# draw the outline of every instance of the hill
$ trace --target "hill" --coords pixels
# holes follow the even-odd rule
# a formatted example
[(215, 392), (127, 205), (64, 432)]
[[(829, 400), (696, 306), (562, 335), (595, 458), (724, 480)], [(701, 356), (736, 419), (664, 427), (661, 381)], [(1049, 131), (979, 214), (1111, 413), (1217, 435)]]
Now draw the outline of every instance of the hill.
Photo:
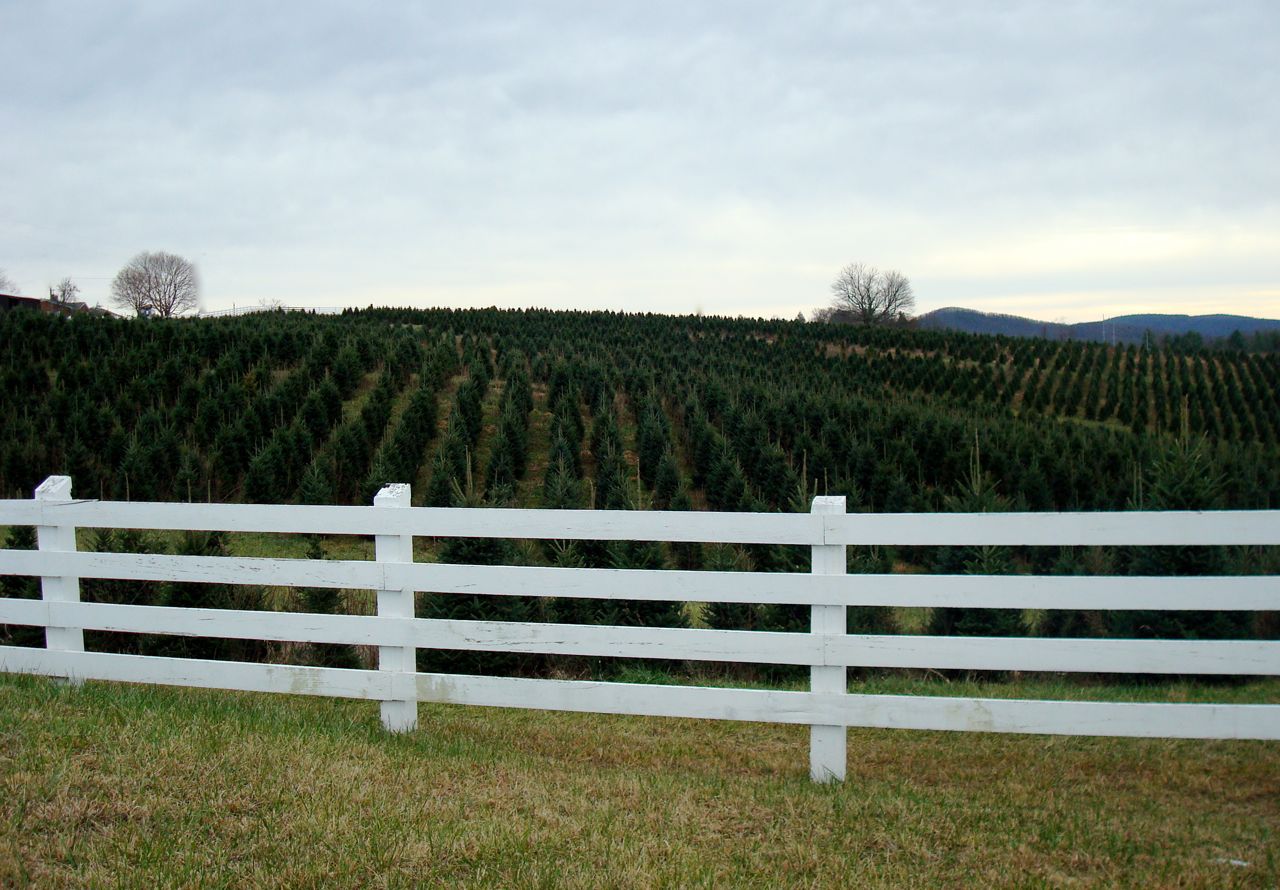
[(1280, 356), (1223, 352), (1197, 354), (1029, 338), (1000, 341), (946, 331), (878, 329), (787, 321), (543, 311), (385, 309), (330, 315), (273, 313), (232, 318), (142, 321), (13, 313), (0, 317), (0, 493), (25, 497), (51, 473), (67, 473), (86, 497), (366, 503), (383, 481), (412, 481), (417, 502), (448, 506), (460, 486), (481, 501), (529, 506), (700, 507), (733, 510), (788, 510), (814, 488), (849, 495), (856, 508), (880, 511), (936, 510), (973, 488), (971, 451), (1010, 503), (1034, 509), (1123, 509), (1133, 498), (1134, 474), (1155, 466), (1183, 428), (1204, 436), (1205, 456), (1223, 482), (1214, 497), (1241, 508), (1280, 504)]
[[(1162, 349), (779, 321), (585, 312), (381, 309), (327, 316), (279, 312), (233, 318), (135, 321), (12, 313), (0, 325), (0, 492), (22, 498), (51, 473), (71, 475), (77, 496), (121, 499), (364, 504), (387, 482), (411, 482), (415, 505), (508, 505), (549, 508), (806, 511), (814, 494), (845, 495), (852, 512), (1273, 508), (1280, 504), (1280, 356)], [(850, 548), (850, 572), (1161, 574), (1275, 573), (1275, 553), (1247, 548), (1153, 555), (1138, 548)], [(419, 540), (420, 558), (457, 563), (807, 572), (808, 552), (801, 547), (617, 541), (532, 543)], [(421, 617), (790, 630), (808, 628), (808, 612), (789, 606), (705, 607), (687, 604), (433, 596), (421, 601)], [(1138, 613), (854, 609), (851, 631), (1116, 636), (1148, 635)], [(1275, 632), (1264, 613), (1174, 614), (1159, 632), (1175, 637), (1266, 638)], [(86, 534), (85, 547), (172, 551), (194, 555), (305, 555), (257, 551), (238, 538), (121, 536), (120, 541)], [(594, 671), (590, 665), (423, 649), (422, 669), (471, 672)], [(163, 585), (132, 585), (131, 602), (162, 604), (182, 595)], [(203, 592), (210, 606), (276, 595), (247, 589)], [(120, 597), (112, 582), (85, 583), (86, 598)], [(10, 548), (34, 546), (34, 531), (15, 528), (6, 537)], [(314, 541), (325, 555), (341, 556), (360, 542)], [(111, 642), (142, 653), (159, 643), (144, 636)], [(24, 596), (38, 595), (31, 579), (3, 579)], [(362, 592), (349, 593), (342, 609), (360, 609)]]
[[(774, 321), (580, 312), (382, 309), (328, 316), (288, 313), (182, 321), (0, 316), (0, 492), (23, 498), (48, 474), (70, 474), (78, 497), (366, 504), (384, 482), (412, 481), (415, 504), (803, 511), (814, 493), (842, 494), (860, 512), (1252, 508), (1280, 506), (1280, 357), (843, 326)], [(838, 788), (813, 787), (803, 778), (803, 728), (430, 706), (416, 734), (382, 735), (373, 703), (85, 684), (77, 689), (30, 677), (0, 677), (0, 885), (513, 885), (616, 886), (1000, 884), (1012, 873), (1040, 882), (1275, 884), (1276, 747), (1267, 743), (1084, 739), (853, 730), (850, 781)], [(850, 573), (1277, 574), (1276, 548), (849, 547)], [(1114, 611), (849, 608), (849, 632), (1116, 638), (1275, 639), (1275, 613)], [(810, 609), (769, 603), (716, 606), (521, 596), (460, 596), (421, 592), (417, 617), (807, 632)], [(415, 539), (415, 561), (808, 572), (808, 547)], [(1275, 681), (1101, 686), (1096, 678), (925, 679), (860, 670), (850, 691), (1073, 699), (1277, 701)], [(718, 677), (776, 687), (805, 681), (806, 668), (685, 665), (419, 649), (418, 670), (601, 678), (714, 683)], [(373, 593), (81, 579), (83, 601), (371, 614)], [(370, 538), (81, 531), (84, 550), (369, 560)], [(343, 667), (374, 664), (370, 647), (184, 640), (182, 655)], [(89, 650), (173, 654), (174, 638), (87, 631)], [(39, 598), (37, 578), (0, 577), (4, 597)], [(0, 644), (41, 645), (38, 630), (0, 625)], [(4, 529), (5, 547), (35, 547), (35, 528)]]
[(1110, 343), (1138, 344), (1152, 338), (1157, 341), (1164, 337), (1195, 333), (1207, 340), (1224, 339), (1237, 330), (1246, 337), (1260, 332), (1280, 331), (1280, 320), (1221, 314), (1210, 315), (1144, 314), (1118, 316), (1099, 321), (1067, 324), (952, 307), (932, 311), (919, 317), (917, 326), (926, 330), (950, 330), (968, 333), (1020, 337), (1040, 337), (1056, 340), (1077, 340)]

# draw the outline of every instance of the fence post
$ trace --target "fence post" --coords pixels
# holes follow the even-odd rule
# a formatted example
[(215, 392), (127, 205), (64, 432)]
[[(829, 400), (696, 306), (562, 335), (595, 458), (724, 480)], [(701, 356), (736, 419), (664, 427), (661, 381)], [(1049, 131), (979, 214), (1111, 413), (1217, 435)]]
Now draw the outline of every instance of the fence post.
[[(418, 722), (416, 691), (411, 683), (406, 683), (403, 692), (407, 697), (384, 700), (381, 704), (381, 717), (384, 728), (395, 733), (416, 730)], [(377, 615), (401, 618), (411, 618), (415, 616), (413, 588), (398, 588), (377, 590)], [(397, 563), (413, 562), (413, 536), (407, 535), (375, 535), (375, 557), (378, 562)], [(410, 680), (416, 671), (416, 648), (411, 646), (381, 646), (379, 650), (379, 670), (407, 674)], [(411, 488), (409, 484), (393, 483), (384, 486), (374, 497), (374, 507), (407, 508), (411, 506)]]
[[(70, 525), (42, 525), (37, 526), (38, 549), (42, 551), (71, 552), (77, 550), (76, 529)], [(80, 598), (79, 578), (71, 575), (41, 576), (42, 600), (49, 602), (78, 602)], [(46, 647), (50, 650), (84, 652), (84, 636), (82, 628), (46, 626)], [(35, 491), (35, 500), (50, 504), (65, 503), (71, 501), (72, 480), (66, 476), (49, 476)], [(69, 673), (62, 681), (75, 685), (82, 683)]]
[[(817, 782), (844, 781), (846, 774), (847, 728), (841, 725), (812, 725), (810, 737), (810, 778)], [(813, 545), (811, 552), (811, 572), (815, 575), (843, 575), (846, 571), (846, 547), (842, 545), (824, 545)], [(847, 629), (846, 606), (816, 605), (811, 607), (811, 634), (844, 635)], [(845, 666), (811, 666), (811, 692), (844, 695), (847, 691), (847, 670)], [(814, 497), (811, 510), (813, 514), (842, 514), (846, 512), (846, 499), (842, 496)]]

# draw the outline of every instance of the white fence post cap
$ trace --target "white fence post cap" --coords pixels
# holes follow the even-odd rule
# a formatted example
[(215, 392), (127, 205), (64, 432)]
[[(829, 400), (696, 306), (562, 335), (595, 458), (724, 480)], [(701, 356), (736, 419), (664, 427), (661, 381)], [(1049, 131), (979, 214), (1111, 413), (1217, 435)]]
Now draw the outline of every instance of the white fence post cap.
[(72, 481), (70, 477), (54, 475), (45, 479), (35, 490), (35, 498), (41, 500), (71, 500)]
[(387, 483), (374, 497), (374, 506), (384, 506), (407, 507), (411, 502), (411, 486), (407, 483)]
[(818, 513), (842, 513), (846, 512), (846, 497), (842, 495), (836, 496), (818, 496), (814, 497), (811, 508), (811, 512)]

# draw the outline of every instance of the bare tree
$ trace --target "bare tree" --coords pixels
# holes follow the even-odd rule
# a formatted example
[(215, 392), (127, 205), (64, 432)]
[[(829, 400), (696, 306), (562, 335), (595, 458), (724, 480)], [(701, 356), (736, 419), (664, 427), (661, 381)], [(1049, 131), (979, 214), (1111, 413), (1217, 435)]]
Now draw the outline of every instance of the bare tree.
[(56, 285), (50, 288), (49, 292), (51, 300), (64, 304), (76, 302), (81, 288), (69, 277), (65, 277)]
[(198, 308), (199, 284), (195, 266), (184, 258), (165, 252), (143, 252), (134, 257), (116, 276), (112, 284), (112, 302), (119, 307), (133, 311), (138, 315), (155, 315), (166, 319)]
[(896, 270), (888, 270), (882, 274), (880, 282), (880, 301), (883, 316), (892, 320), (896, 320), (908, 314), (914, 309), (915, 303), (914, 293), (908, 278), (902, 273)]
[(120, 271), (113, 280), (111, 291), (111, 302), (119, 308), (132, 311), (139, 317), (150, 313), (150, 296), (145, 273), (133, 267), (136, 259)]
[(843, 268), (831, 286), (834, 298), (833, 309), (860, 323), (870, 323), (875, 320), (876, 310), (875, 295), (879, 273), (874, 267), (867, 267), (860, 263), (852, 263)]
[(856, 262), (843, 268), (831, 286), (834, 297), (831, 316), (833, 321), (849, 321), (860, 324), (880, 324), (899, 320), (914, 308), (914, 296), (909, 280), (897, 270), (883, 271)]
[(18, 295), (18, 285), (10, 278), (6, 275), (3, 269), (0, 269), (0, 293), (14, 295)]

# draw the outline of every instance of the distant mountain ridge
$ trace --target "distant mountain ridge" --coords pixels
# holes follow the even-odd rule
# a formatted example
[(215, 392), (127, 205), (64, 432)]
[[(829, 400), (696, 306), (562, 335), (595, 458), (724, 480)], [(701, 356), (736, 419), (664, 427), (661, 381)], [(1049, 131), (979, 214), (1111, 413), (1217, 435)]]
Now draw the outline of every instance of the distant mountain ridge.
[(1202, 315), (1162, 314), (1140, 314), (1120, 316), (1097, 321), (1068, 324), (1042, 321), (1018, 316), (984, 312), (956, 307), (948, 307), (924, 314), (916, 320), (920, 329), (951, 330), (981, 334), (1082, 340), (1100, 342), (1141, 343), (1148, 332), (1156, 338), (1196, 333), (1208, 340), (1224, 338), (1239, 330), (1245, 337), (1260, 331), (1280, 330), (1280, 320), (1225, 314)]

